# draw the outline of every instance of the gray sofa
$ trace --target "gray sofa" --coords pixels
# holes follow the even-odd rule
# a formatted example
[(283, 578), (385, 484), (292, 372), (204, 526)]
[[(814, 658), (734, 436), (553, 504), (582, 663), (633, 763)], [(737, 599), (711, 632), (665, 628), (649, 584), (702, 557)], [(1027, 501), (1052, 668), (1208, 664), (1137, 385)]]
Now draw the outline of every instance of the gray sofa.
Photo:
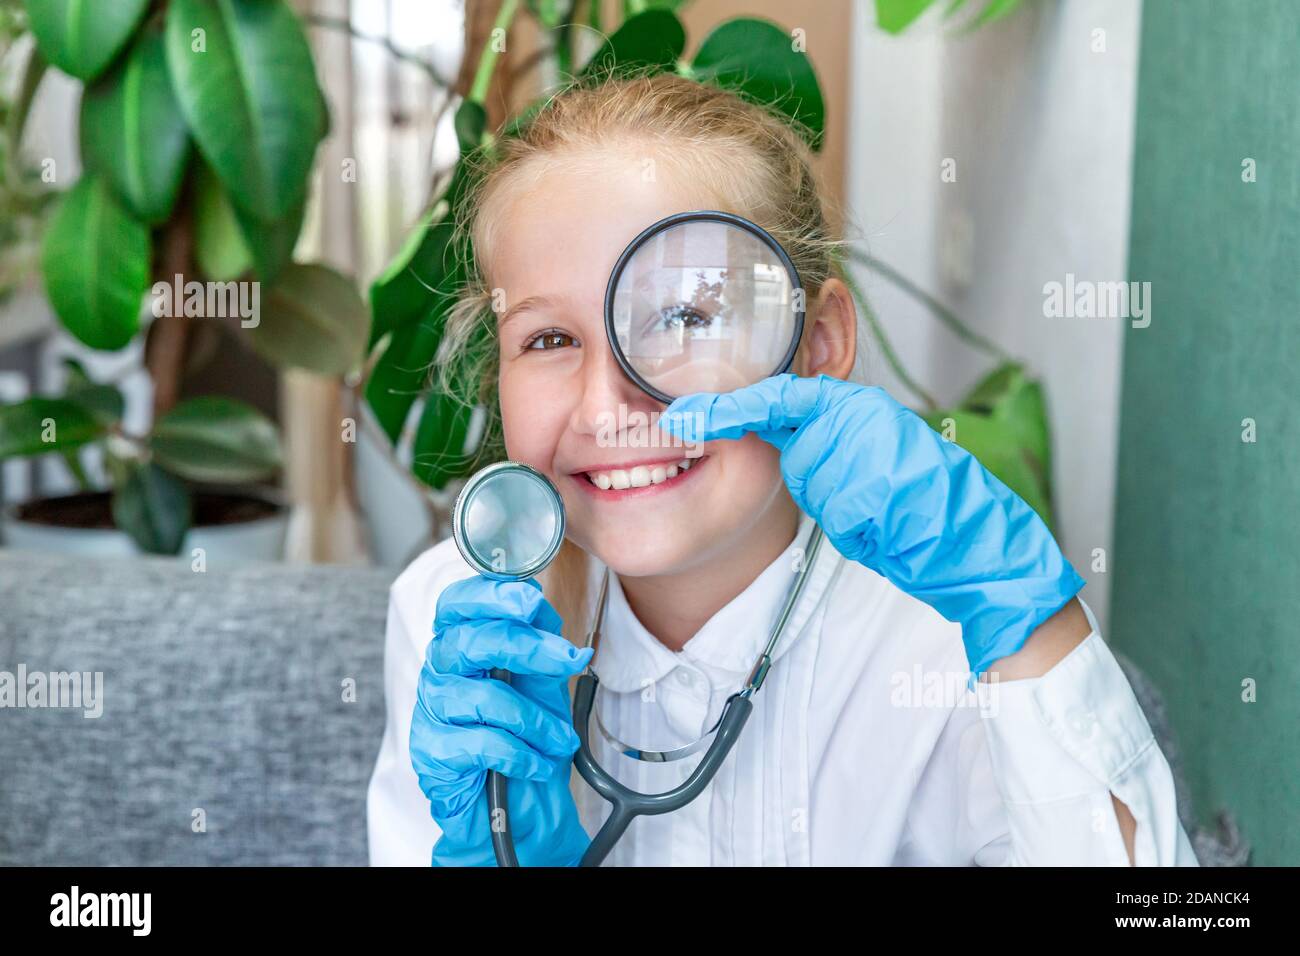
[[(192, 573), (187, 564), (152, 558), (114, 562), (0, 550), (0, 671), (103, 672), (103, 716), (87, 719), (79, 709), (0, 709), (0, 865), (362, 865), (366, 864), (365, 791), (384, 725), (382, 652), (390, 570), (252, 564), (239, 570)], [(1227, 821), (1218, 834), (1188, 828), (1203, 864), (1244, 863), (1246, 852)], [(1140, 673), (1123, 662), (1177, 776), (1179, 757), (1158, 696)], [(1185, 824), (1191, 817), (1180, 778), (1180, 806)]]
[[(251, 564), (239, 570), (192, 573), (188, 564), (163, 559), (97, 560), (0, 550), (0, 670), (103, 672), (103, 716), (87, 719), (79, 709), (0, 709), (0, 865), (366, 865), (365, 790), (384, 728), (383, 635), (391, 572), (372, 569)], [(354, 681), (354, 701), (344, 701), (348, 680)]]

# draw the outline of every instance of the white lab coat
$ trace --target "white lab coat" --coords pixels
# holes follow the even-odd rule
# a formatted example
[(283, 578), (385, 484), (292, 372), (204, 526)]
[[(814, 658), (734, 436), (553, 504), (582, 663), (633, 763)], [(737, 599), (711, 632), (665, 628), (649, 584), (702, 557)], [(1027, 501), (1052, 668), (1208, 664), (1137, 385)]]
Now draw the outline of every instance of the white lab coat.
[[(605, 865), (1125, 865), (1129, 862), (1110, 797), (1114, 791), (1136, 818), (1136, 865), (1198, 865), (1177, 815), (1172, 773), (1118, 664), (1102, 639), (1090, 610), (1091, 635), (1041, 678), (966, 687), (969, 670), (958, 627), (857, 562), (847, 561), (825, 543), (743, 733), (712, 783), (692, 804), (672, 814), (637, 818), (613, 850)], [(652, 638), (632, 613), (614, 576), (596, 669), (602, 683), (596, 706), (609, 732), (631, 745), (663, 750), (690, 743), (715, 723), (727, 698), (743, 685), (786, 595), (811, 523), (806, 517), (791, 546), (677, 653)], [(391, 586), (385, 651), (386, 729), (368, 793), (369, 848), (373, 865), (428, 865), (438, 832), (409, 760), (408, 739), (417, 682), (441, 589), (473, 573), (449, 539), (423, 553)], [(699, 757), (658, 765), (618, 755), (593, 726), (592, 738), (598, 760), (624, 782), (646, 793), (667, 790), (684, 780)], [(572, 785), (583, 825), (593, 835), (608, 808), (575, 773)], [(591, 601), (603, 567), (592, 560)]]

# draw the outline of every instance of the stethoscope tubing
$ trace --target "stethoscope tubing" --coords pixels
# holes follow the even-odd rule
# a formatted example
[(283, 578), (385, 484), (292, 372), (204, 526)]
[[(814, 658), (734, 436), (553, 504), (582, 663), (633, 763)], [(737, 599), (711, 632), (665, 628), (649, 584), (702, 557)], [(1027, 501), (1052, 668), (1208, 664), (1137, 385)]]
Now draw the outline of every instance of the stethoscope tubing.
[(738, 693), (728, 700), (724, 714), (713, 740), (701, 761), (683, 783), (671, 790), (655, 794), (645, 794), (630, 789), (618, 781), (596, 761), (590, 747), (590, 722), (598, 681), (594, 673), (585, 673), (578, 678), (573, 707), (574, 724), (580, 738), (580, 746), (573, 760), (578, 772), (597, 794), (611, 804), (611, 812), (592, 841), (580, 862), (581, 867), (599, 866), (634, 819), (639, 816), (674, 812), (692, 802), (711, 782), (736, 743), (752, 711), (752, 701)]
[[(611, 805), (611, 811), (581, 859), (579, 866), (599, 866), (636, 816), (670, 813), (689, 804), (708, 786), (735, 745), (752, 711), (752, 697), (761, 687), (771, 663), (773, 653), (810, 578), (824, 536), (815, 524), (805, 552), (806, 561), (781, 610), (766, 646), (743, 688), (728, 699), (706, 752), (688, 778), (675, 789), (655, 794), (644, 794), (624, 786), (596, 761), (590, 745), (590, 726), (599, 679), (590, 667), (577, 679), (572, 708), (573, 721), (580, 743), (573, 763), (589, 786)], [(499, 867), (520, 866), (509, 826), (507, 807), (507, 777), (489, 770), (487, 785), (491, 839)], [(592, 646), (608, 591), (608, 573), (598, 601), (600, 606), (588, 635), (588, 646)], [(508, 671), (492, 670), (492, 677), (509, 682)]]

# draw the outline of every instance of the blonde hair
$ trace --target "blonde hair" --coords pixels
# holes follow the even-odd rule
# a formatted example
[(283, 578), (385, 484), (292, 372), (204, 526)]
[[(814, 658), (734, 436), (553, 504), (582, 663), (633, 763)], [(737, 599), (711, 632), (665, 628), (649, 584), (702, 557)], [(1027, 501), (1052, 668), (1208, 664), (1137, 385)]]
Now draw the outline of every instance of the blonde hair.
[[(556, 163), (590, 158), (594, 153), (635, 148), (639, 156), (650, 150), (681, 174), (681, 180), (708, 192), (714, 208), (738, 214), (762, 226), (785, 248), (797, 270), (810, 303), (830, 276), (840, 275), (839, 241), (831, 236), (828, 212), (811, 163), (811, 152), (792, 120), (725, 90), (674, 75), (661, 73), (581, 80), (551, 96), (517, 134), (502, 136), (493, 149), (468, 156), (472, 181), (457, 224), (460, 248), (473, 250), (468, 278), (447, 316), (436, 363), (435, 389), (486, 408), (487, 418), (474, 465), (505, 457), (496, 390), (499, 358), (493, 297), (487, 278), (499, 222), (512, 197)], [(585, 636), (588, 555), (568, 540), (543, 578), (545, 593), (565, 621), (565, 635), (578, 642)]]

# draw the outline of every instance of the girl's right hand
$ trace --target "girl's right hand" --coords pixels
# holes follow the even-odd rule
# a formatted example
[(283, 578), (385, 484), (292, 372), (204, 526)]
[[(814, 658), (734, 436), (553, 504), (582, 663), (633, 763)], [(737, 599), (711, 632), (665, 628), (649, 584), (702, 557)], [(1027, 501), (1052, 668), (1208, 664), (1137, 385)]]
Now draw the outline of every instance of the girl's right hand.
[[(521, 865), (571, 865), (577, 863), (590, 840), (580, 826), (568, 786), (571, 761), (579, 743), (569, 712), (568, 678), (583, 671), (594, 652), (589, 648), (579, 649), (561, 636), (561, 621), (535, 581), (501, 582), (478, 576), (449, 585), (439, 598), (431, 639), (420, 676), (410, 735), (410, 755), (420, 783), (443, 834), (434, 848), (433, 863), (449, 865), (492, 865), (491, 824), (484, 789), (489, 769), (509, 777), (507, 814)], [(489, 672), (496, 667), (512, 672), (510, 685), (491, 677)]]

